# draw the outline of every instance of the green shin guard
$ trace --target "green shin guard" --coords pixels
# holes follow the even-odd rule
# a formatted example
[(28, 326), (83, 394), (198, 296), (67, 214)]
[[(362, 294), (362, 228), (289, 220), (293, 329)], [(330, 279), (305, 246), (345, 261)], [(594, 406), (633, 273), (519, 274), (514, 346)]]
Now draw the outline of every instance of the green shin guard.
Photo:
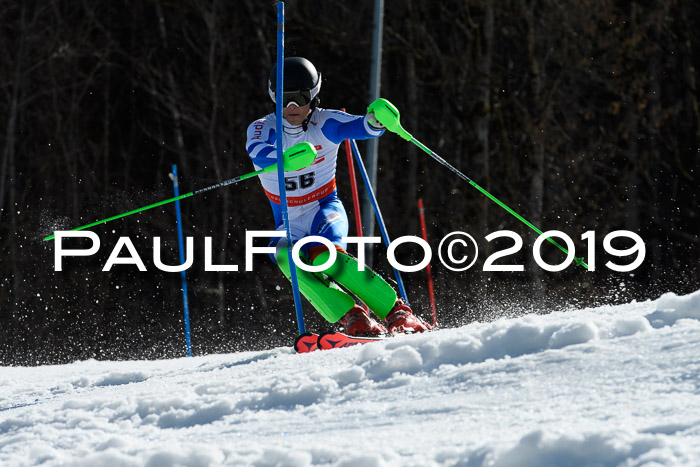
[[(383, 319), (389, 314), (397, 299), (396, 291), (380, 276), (373, 271), (365, 267), (364, 271), (358, 271), (358, 261), (354, 258), (338, 251), (335, 263), (323, 272), (359, 297), (376, 315)], [(330, 255), (329, 251), (324, 251), (312, 261), (314, 266), (322, 265), (328, 260)]]
[[(335, 323), (347, 313), (355, 304), (354, 299), (349, 295), (343, 291), (335, 284), (329, 281), (323, 281), (319, 275), (301, 269), (297, 267), (296, 269), (299, 286), (301, 292), (314, 307), (325, 319), (331, 323)], [(279, 267), (288, 279), (292, 276), (288, 262), (287, 247), (281, 249), (276, 259)]]

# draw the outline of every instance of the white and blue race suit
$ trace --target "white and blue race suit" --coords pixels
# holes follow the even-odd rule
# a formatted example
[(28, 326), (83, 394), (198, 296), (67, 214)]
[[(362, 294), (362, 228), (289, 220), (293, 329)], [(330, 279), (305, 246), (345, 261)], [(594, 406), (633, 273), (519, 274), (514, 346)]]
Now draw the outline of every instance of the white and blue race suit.
[[(283, 150), (302, 142), (308, 142), (316, 148), (317, 156), (312, 165), (294, 172), (284, 172), (290, 228), (293, 242), (310, 235), (322, 236), (344, 249), (348, 246), (342, 240), (348, 233), (348, 221), (346, 212), (337, 194), (335, 177), (338, 147), (346, 138), (359, 140), (381, 136), (385, 130), (377, 130), (370, 126), (366, 116), (351, 115), (341, 111), (316, 108), (312, 112), (305, 132), (301, 126), (292, 126), (284, 120)], [(276, 115), (273, 113), (251, 123), (247, 130), (247, 140), (246, 149), (257, 171), (277, 162), (276, 141)], [(258, 176), (271, 205), (277, 230), (284, 230), (281, 212), (280, 197), (277, 171)], [(319, 243), (309, 243), (301, 250), (308, 255), (308, 249)], [(280, 239), (273, 239), (271, 246), (277, 245)]]

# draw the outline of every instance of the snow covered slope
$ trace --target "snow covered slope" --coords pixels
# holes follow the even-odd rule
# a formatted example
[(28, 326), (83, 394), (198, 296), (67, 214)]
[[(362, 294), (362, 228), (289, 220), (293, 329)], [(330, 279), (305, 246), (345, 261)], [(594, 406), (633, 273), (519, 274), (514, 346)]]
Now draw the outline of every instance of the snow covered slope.
[(403, 465), (498, 465), (700, 465), (700, 291), (682, 298), (668, 293), (656, 301), (516, 318), (397, 338), (366, 346), (296, 355), (291, 348), (161, 361), (106, 362), (85, 361), (67, 365), (32, 368), (0, 368), (0, 465), (193, 465), (340, 465), (344, 466)]

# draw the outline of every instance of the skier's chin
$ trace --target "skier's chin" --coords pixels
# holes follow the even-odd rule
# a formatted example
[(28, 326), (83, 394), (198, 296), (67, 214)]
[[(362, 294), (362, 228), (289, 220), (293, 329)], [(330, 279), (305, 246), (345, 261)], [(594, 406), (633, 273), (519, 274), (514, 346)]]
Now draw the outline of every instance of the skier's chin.
[(302, 124), (304, 120), (305, 117), (301, 116), (302, 115), (293, 116), (289, 116), (284, 119), (292, 126), (298, 126)]

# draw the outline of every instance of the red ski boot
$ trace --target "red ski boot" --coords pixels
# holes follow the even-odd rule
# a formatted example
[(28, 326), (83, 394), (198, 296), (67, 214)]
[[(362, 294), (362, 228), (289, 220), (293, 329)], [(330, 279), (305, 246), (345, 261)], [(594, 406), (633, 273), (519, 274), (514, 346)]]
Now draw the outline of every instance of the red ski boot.
[(386, 328), (381, 324), (370, 317), (368, 310), (357, 304), (352, 308), (341, 318), (340, 322), (344, 327), (345, 333), (351, 336), (377, 336), (386, 333)]
[(403, 299), (399, 297), (391, 312), (387, 315), (386, 320), (389, 326), (389, 333), (393, 334), (398, 333), (410, 333), (421, 332), (431, 330), (431, 326), (419, 317), (413, 314), (412, 310), (408, 307)]

